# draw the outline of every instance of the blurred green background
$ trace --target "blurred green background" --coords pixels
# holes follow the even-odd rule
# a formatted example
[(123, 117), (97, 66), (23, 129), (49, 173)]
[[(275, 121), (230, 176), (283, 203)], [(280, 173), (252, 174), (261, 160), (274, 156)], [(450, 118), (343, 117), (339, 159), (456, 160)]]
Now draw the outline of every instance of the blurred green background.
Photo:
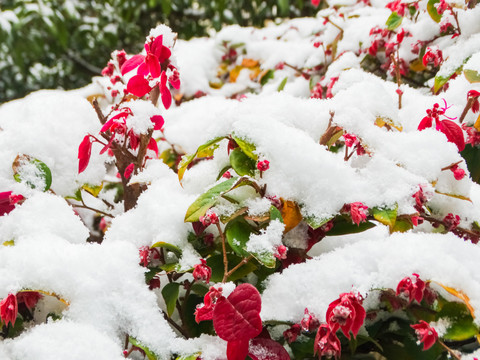
[(160, 23), (168, 24), (183, 39), (204, 36), (213, 29), (219, 31), (224, 25), (233, 24), (262, 27), (266, 20), (307, 16), (313, 16), (317, 10), (310, 4), (310, 0), (144, 0), (140, 1), (124, 0), (91, 1), (73, 0), (0, 0), (0, 103), (16, 98), (22, 97), (34, 90), (48, 88), (59, 88), (70, 89), (80, 87), (90, 82), (92, 76), (98, 75), (110, 57), (110, 53), (116, 49), (123, 49), (131, 53), (140, 51), (144, 40), (150, 29)]

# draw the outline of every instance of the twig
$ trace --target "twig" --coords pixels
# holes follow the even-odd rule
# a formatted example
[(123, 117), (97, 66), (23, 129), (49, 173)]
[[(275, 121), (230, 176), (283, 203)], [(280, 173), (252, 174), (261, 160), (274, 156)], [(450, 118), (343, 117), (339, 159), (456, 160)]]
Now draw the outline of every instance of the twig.
[(178, 331), (187, 339), (190, 337), (186, 334), (186, 333), (184, 329), (176, 323), (165, 313), (163, 313), (165, 320), (170, 324)]
[(441, 169), (441, 171), (445, 171), (450, 169), (455, 166), (461, 163), (462, 161), (463, 163), (463, 160), (459, 160), (461, 161), (458, 161), (447, 166)]
[(473, 103), (478, 99), (475, 97), (470, 97), (467, 101), (467, 103), (459, 119), (459, 122), (462, 123), (468, 112), (473, 105)]
[(447, 350), (448, 353), (454, 358), (458, 360), (461, 360), (461, 357), (457, 355), (457, 353), (452, 349), (448, 347), (445, 343), (440, 340), (437, 340), (440, 345)]
[(224, 283), (226, 282), (228, 275), (228, 260), (226, 250), (226, 241), (225, 236), (220, 226), (220, 224), (221, 223), (217, 222), (217, 228), (221, 237), (222, 241), (223, 260), (224, 266), (224, 275), (222, 281)]
[(243, 259), (242, 261), (229, 271), (227, 272), (226, 277), (228, 280), (228, 277), (234, 273), (237, 270), (244, 265), (249, 261), (252, 259), (253, 259), (253, 255), (248, 256), (248, 257)]
[(106, 120), (105, 116), (104, 116), (102, 111), (99, 106), (97, 98), (94, 98), (93, 102), (92, 100), (92, 104), (99, 119), (102, 125), (105, 124)]

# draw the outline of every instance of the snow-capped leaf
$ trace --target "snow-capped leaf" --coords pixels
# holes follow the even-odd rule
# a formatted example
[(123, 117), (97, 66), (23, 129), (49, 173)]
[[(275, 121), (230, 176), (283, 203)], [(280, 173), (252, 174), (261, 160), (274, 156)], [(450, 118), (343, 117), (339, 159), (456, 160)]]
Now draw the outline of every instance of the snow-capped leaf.
[(277, 342), (273, 340), (264, 338), (255, 338), (250, 341), (250, 345), (249, 349), (248, 354), (253, 360), (290, 360), (290, 356), (283, 346)]
[(148, 359), (149, 360), (158, 360), (158, 358), (155, 354), (155, 353), (151, 351), (148, 347), (144, 345), (136, 339), (130, 336), (129, 338), (129, 342), (133, 345), (143, 350)]
[(28, 155), (23, 154), (16, 157), (12, 165), (14, 173), (14, 179), (18, 182), (24, 183), (34, 189), (40, 186), (39, 190), (45, 191), (49, 190), (52, 183), (52, 174), (50, 169), (45, 163)]

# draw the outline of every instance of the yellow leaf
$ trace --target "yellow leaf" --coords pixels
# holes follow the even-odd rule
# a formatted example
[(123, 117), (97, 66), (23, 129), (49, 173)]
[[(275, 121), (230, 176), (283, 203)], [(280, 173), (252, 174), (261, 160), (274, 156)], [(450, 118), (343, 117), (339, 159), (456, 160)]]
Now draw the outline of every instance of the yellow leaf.
[(218, 89), (222, 88), (223, 84), (222, 82), (209, 82), (209, 86), (214, 89)]
[(252, 68), (256, 67), (260, 64), (259, 63), (257, 60), (250, 59), (243, 59), (241, 64), (243, 67)]
[(422, 60), (418, 59), (417, 59), (412, 62), (411, 61), (410, 68), (412, 70), (418, 72), (425, 70), (426, 68), (423, 64)]
[(86, 98), (90, 103), (94, 103), (92, 102), (97, 98), (104, 98), (106, 97), (102, 94), (95, 94), (91, 95), (90, 95)]
[(436, 193), (450, 197), (462, 200), (468, 201), (472, 203), (472, 200), (469, 198), (465, 196), (455, 194), (445, 193), (441, 192), (437, 190), (435, 190)]
[(381, 117), (377, 117), (375, 122), (376, 123), (374, 124), (381, 128), (386, 126), (387, 130), (392, 130), (392, 128), (394, 128), (399, 131), (403, 131), (403, 127), (400, 125), (396, 125), (393, 121), (392, 119), (388, 118)]
[(302, 216), (299, 209), (298, 205), (294, 202), (289, 200), (285, 200), (281, 199), (283, 206), (281, 212), (282, 217), (285, 224), (285, 233), (286, 233), (296, 227), (302, 220)]
[(256, 79), (261, 72), (261, 70), (259, 66), (253, 68), (251, 68), (250, 79), (252, 80)]
[(13, 246), (15, 245), (14, 240), (11, 240), (7, 241), (3, 242), (3, 244), (1, 245), (6, 246)]
[(230, 73), (229, 78), (230, 82), (235, 83), (240, 73), (243, 68), (242, 66), (235, 66), (235, 68), (230, 71)]
[(469, 297), (464, 293), (460, 290), (457, 290), (453, 288), (446, 286), (440, 283), (435, 281), (436, 285), (437, 284), (447, 291), (447, 292), (463, 301), (470, 312), (473, 319), (474, 317), (475, 319), (474, 312), (474, 308), (471, 306)]
[(477, 131), (480, 131), (480, 114), (475, 122), (474, 127)]
[(83, 189), (92, 195), (92, 196), (97, 197), (103, 187), (103, 181), (100, 185), (96, 185), (84, 184), (82, 187)]

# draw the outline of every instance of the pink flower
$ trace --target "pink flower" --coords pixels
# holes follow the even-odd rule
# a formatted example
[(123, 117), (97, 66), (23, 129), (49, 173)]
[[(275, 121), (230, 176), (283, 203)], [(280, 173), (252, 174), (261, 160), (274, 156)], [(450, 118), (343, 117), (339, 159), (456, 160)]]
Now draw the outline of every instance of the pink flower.
[(472, 145), (472, 146), (476, 146), (480, 145), (480, 132), (477, 131), (474, 127), (470, 127), (465, 124), (462, 125), (463, 131), (464, 129), (467, 134), (467, 138), (466, 143)]
[(347, 338), (350, 339), (350, 331), (355, 338), (366, 317), (366, 313), (362, 305), (363, 299), (361, 295), (352, 291), (353, 292), (341, 294), (339, 298), (331, 303), (327, 309), (326, 318), (327, 322), (332, 329), (336, 326), (339, 326), (342, 331)]
[(424, 66), (426, 66), (430, 63), (433, 63), (435, 67), (438, 67), (443, 61), (443, 54), (441, 50), (437, 49), (427, 48), (422, 60)]
[(425, 287), (425, 282), (420, 279), (418, 274), (413, 273), (412, 276), (403, 278), (397, 286), (396, 293), (397, 296), (400, 295), (407, 297), (410, 303), (415, 299), (419, 303), (422, 301), (424, 293)]
[(198, 323), (205, 320), (213, 320), (213, 311), (216, 303), (219, 298), (222, 297), (222, 293), (223, 289), (221, 287), (217, 288), (212, 286), (209, 290), (204, 297), (204, 302), (203, 306), (197, 306), (195, 313), (195, 321)]
[(311, 0), (311, 4), (315, 7), (318, 7), (320, 3), (321, 0)]
[(460, 217), (457, 215), (454, 216), (451, 212), (444, 217), (443, 221), (442, 221), (447, 231), (450, 231), (456, 229), (460, 223)]
[(412, 216), (411, 219), (412, 223), (414, 226), (418, 226), (418, 225), (423, 223), (424, 219), (422, 217), (418, 216)]
[(16, 296), (10, 293), (10, 294), (0, 302), (0, 317), (4, 324), (7, 325), (10, 323), (14, 326), (18, 312), (18, 305)]
[(459, 165), (455, 165), (450, 168), (450, 169), (453, 173), (454, 176), (456, 180), (462, 180), (465, 176), (465, 171), (462, 169), (457, 166)]
[(360, 142), (359, 141), (355, 135), (347, 133), (343, 134), (343, 135), (346, 147), (351, 147), (356, 145)]
[(231, 171), (226, 171), (222, 176), (223, 178), (230, 179), (232, 176), (230, 172)]
[(194, 266), (193, 275), (194, 279), (198, 281), (203, 280), (207, 283), (209, 283), (212, 274), (212, 270), (207, 264), (206, 260), (202, 259), (200, 259), (201, 263)]
[(295, 324), (290, 327), (290, 328), (283, 332), (283, 335), (285, 339), (289, 344), (295, 341), (300, 334), (302, 330), (301, 326), (299, 324)]
[(438, 335), (435, 329), (432, 327), (426, 322), (420, 319), (420, 323), (415, 325), (410, 326), (414, 329), (417, 336), (420, 342), (424, 344), (423, 347), (423, 351), (427, 350), (433, 346), (434, 344), (438, 339)]
[(404, 16), (406, 8), (408, 7), (408, 5), (404, 3), (403, 4), (401, 0), (396, 0), (391, 2), (386, 5), (386, 8), (390, 9), (393, 12), (397, 12), (398, 15), (403, 16)]
[(328, 358), (332, 358), (338, 359), (341, 354), (341, 344), (336, 334), (336, 328), (331, 329), (329, 325), (323, 324), (320, 326), (314, 341), (314, 354), (318, 354), (320, 359), (323, 355)]
[(316, 330), (319, 326), (319, 321), (316, 317), (316, 316), (309, 312), (309, 311), (306, 307), (304, 311), (304, 316), (301, 321), (301, 326), (303, 331), (308, 332), (312, 332)]
[(348, 205), (350, 209), (350, 215), (353, 222), (358, 225), (362, 222), (366, 221), (368, 212), (368, 207), (364, 205), (360, 202), (355, 202)]
[(140, 264), (144, 266), (144, 267), (148, 266), (150, 260), (149, 258), (150, 252), (150, 248), (147, 246), (143, 246), (139, 248)]
[(311, 92), (311, 94), (310, 98), (315, 99), (322, 99), (323, 97), (323, 89), (319, 81), (313, 88)]
[(435, 4), (434, 5), (434, 6), (437, 10), (438, 14), (442, 14), (451, 7), (446, 2), (445, 0), (440, 0), (440, 2)]
[(282, 260), (287, 258), (287, 250), (286, 246), (282, 245), (280, 245), (276, 248), (276, 252), (274, 254), (275, 257)]
[(330, 83), (327, 85), (326, 98), (332, 98), (333, 96), (332, 90), (335, 83), (338, 81), (339, 77), (333, 77), (330, 79)]
[(480, 92), (479, 92), (475, 90), (470, 90), (467, 94), (467, 99), (473, 98), (474, 100), (471, 108), (473, 113), (479, 112), (480, 106), (478, 99), (480, 95)]
[(201, 216), (199, 217), (199, 221), (206, 227), (212, 224), (214, 225), (218, 223), (218, 221), (219, 221), (217, 216), (213, 211), (209, 210), (208, 210), (205, 215), (206, 216)]
[(263, 172), (269, 169), (269, 161), (267, 160), (262, 160), (264, 161), (259, 161), (257, 164), (257, 169)]
[(36, 291), (23, 291), (16, 294), (17, 301), (19, 304), (24, 303), (26, 307), (30, 310), (34, 308), (39, 300), (43, 297), (43, 295)]
[(88, 165), (91, 154), (91, 151), (92, 143), (90, 139), (90, 135), (86, 135), (82, 141), (79, 146), (78, 153), (78, 158), (79, 162), (78, 173), (80, 173), (84, 171)]
[(429, 200), (427, 198), (423, 191), (423, 187), (421, 186), (419, 186), (419, 190), (414, 194), (412, 196), (415, 200), (416, 206), (415, 204), (415, 208), (418, 212), (422, 212), (424, 204)]

